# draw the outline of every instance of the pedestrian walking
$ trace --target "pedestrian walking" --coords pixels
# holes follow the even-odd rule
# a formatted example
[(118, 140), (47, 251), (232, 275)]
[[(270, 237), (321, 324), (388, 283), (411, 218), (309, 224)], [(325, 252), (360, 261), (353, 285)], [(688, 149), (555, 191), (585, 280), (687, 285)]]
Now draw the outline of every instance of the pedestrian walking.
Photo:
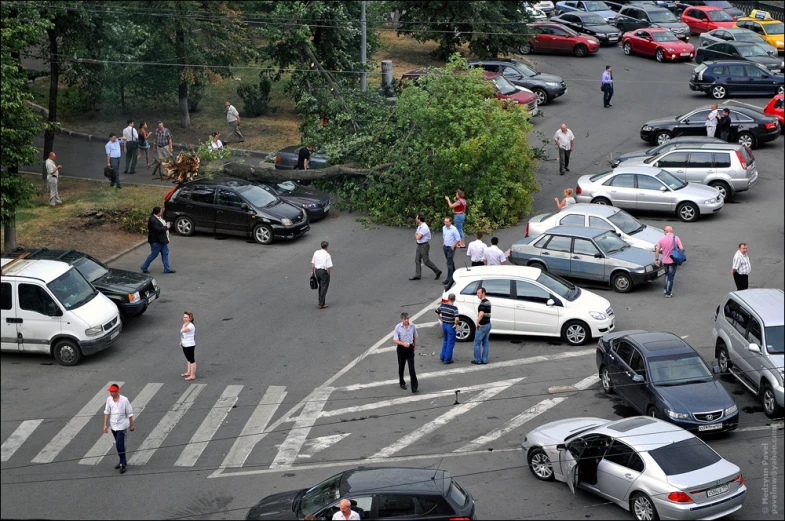
[(748, 289), (748, 281), (751, 268), (751, 264), (747, 253), (748, 247), (746, 243), (740, 243), (737, 251), (734, 255), (732, 265), (732, 271), (731, 271), (737, 290), (744, 290)]
[(612, 97), (614, 93), (614, 89), (612, 73), (612, 68), (610, 65), (606, 65), (605, 72), (603, 72), (601, 80), (601, 89), (604, 93), (603, 98), (604, 108), (612, 107), (610, 102)]
[(722, 115), (719, 120), (718, 129), (720, 133), (720, 137), (723, 141), (730, 142), (731, 122), (730, 113), (729, 109), (726, 108), (722, 110)]
[(306, 170), (309, 168), (310, 158), (312, 152), (314, 148), (314, 144), (309, 142), (305, 147), (301, 147), (298, 152), (298, 157), (297, 164), (295, 168), (297, 170)]
[(477, 231), (475, 234), (476, 239), (470, 243), (467, 249), (467, 254), (470, 258), (472, 267), (484, 265), (486, 246), (482, 239), (483, 235), (483, 231)]
[(559, 210), (561, 210), (572, 205), (576, 204), (576, 200), (572, 196), (574, 192), (572, 188), (566, 188), (563, 193), (565, 197), (560, 203), (559, 198), (554, 198), (556, 203)]
[(148, 220), (148, 242), (151, 248), (151, 252), (143, 263), (140, 268), (143, 273), (148, 274), (150, 273), (148, 268), (155, 258), (160, 254), (162, 259), (165, 274), (176, 273), (176, 270), (171, 269), (169, 263), (169, 229), (171, 224), (165, 221), (162, 216), (162, 209), (157, 206), (153, 208), (151, 215)]
[(716, 130), (718, 124), (719, 116), (716, 104), (712, 104), (710, 113), (706, 116), (706, 135), (709, 137), (715, 137)]
[(245, 142), (244, 137), (240, 131), (240, 117), (236, 108), (227, 101), (225, 103), (226, 118), (228, 125), (228, 130), (226, 138), (227, 142), (235, 134), (240, 137), (239, 142)]
[(119, 169), (120, 167), (121, 149), (119, 141), (114, 133), (109, 133), (109, 140), (105, 146), (105, 150), (107, 158), (107, 164), (112, 170), (113, 176), (110, 180), (110, 187), (116, 186), (119, 189), (121, 189), (120, 177), (120, 173)]
[(559, 161), (560, 175), (564, 175), (566, 171), (569, 172), (569, 165), (571, 152), (574, 150), (574, 133), (568, 128), (566, 124), (562, 124), (559, 130), (557, 130), (554, 136), (554, 140), (558, 148), (559, 154)]
[(332, 520), (355, 521), (360, 521), (361, 519), (360, 515), (355, 511), (351, 509), (351, 502), (347, 499), (342, 499), (339, 504), (339, 510), (333, 514)]
[(185, 311), (183, 317), (183, 325), (180, 330), (181, 339), (180, 344), (187, 362), (187, 368), (186, 372), (180, 375), (187, 381), (195, 380), (196, 369), (195, 354), (195, 329), (193, 312)]
[(451, 218), (445, 217), (442, 231), (443, 235), (443, 251), (445, 256), (447, 267), (447, 277), (441, 282), (448, 288), (453, 284), (453, 274), (455, 270), (454, 259), (454, 251), (460, 242), (460, 236), (456, 228), (452, 224)]
[[(671, 258), (671, 253), (675, 246), (684, 251), (683, 245), (679, 237), (674, 235), (671, 225), (664, 228), (665, 235), (657, 242), (655, 249), (655, 263), (657, 267), (662, 263), (666, 269), (665, 278), (664, 293), (666, 298), (671, 298), (677, 266)], [(662, 253), (662, 261), (660, 261), (659, 253)]]
[(219, 138), (219, 133), (215, 132), (211, 134), (211, 149), (215, 150), (219, 150), (223, 148), (223, 144), (221, 140)]
[(504, 265), (507, 259), (504, 253), (498, 246), (499, 238), (494, 236), (491, 240), (491, 246), (485, 250), (485, 265), (491, 266), (492, 265)]
[(447, 298), (448, 302), (440, 305), (435, 311), (438, 319), (442, 326), (443, 335), (444, 339), (440, 356), (440, 360), (446, 365), (453, 364), (453, 352), (456, 340), (456, 335), (459, 321), (458, 308), (454, 305), (456, 297), (454, 293), (450, 293)]
[(429, 258), (431, 235), (428, 225), (424, 222), (422, 214), (417, 214), (415, 218), (417, 225), (417, 229), (414, 234), (416, 242), (415, 267), (415, 276), (408, 280), (420, 280), (421, 276), (421, 264), (425, 264), (429, 268), (435, 273), (435, 280), (439, 280), (442, 272)]
[(475, 323), (474, 352), (474, 359), (470, 362), (476, 365), (488, 363), (489, 349), (489, 336), (491, 329), (491, 303), (486, 297), (486, 291), (483, 287), (477, 289), (477, 295), (480, 300), (478, 308), (478, 317)]
[(127, 464), (126, 455), (126, 430), (134, 431), (134, 415), (132, 405), (126, 397), (120, 394), (120, 387), (116, 384), (111, 384), (108, 389), (110, 396), (106, 402), (104, 413), (103, 433), (108, 433), (110, 428), (114, 438), (119, 458), (119, 462), (114, 468), (119, 469), (121, 474), (125, 473)]
[(321, 249), (314, 252), (311, 263), (311, 273), (315, 274), (319, 282), (318, 299), (318, 309), (325, 309), (329, 307), (326, 303), (326, 296), (330, 281), (332, 264), (331, 256), (328, 252), (329, 243), (326, 241), (321, 241)]
[(156, 156), (157, 160), (161, 161), (172, 158), (173, 154), (173, 140), (172, 135), (168, 128), (164, 127), (164, 125), (160, 120), (157, 124), (157, 128), (155, 132), (155, 141), (154, 143)]
[(53, 207), (57, 204), (62, 204), (58, 190), (58, 185), (59, 173), (62, 166), (55, 163), (56, 155), (53, 151), (49, 153), (48, 158), (45, 163), (47, 174), (47, 184), (50, 193), (49, 202), (50, 206)]
[(465, 220), (466, 204), (465, 195), (463, 191), (459, 189), (456, 193), (454, 202), (451, 201), (449, 196), (444, 196), (448, 203), (449, 207), (453, 209), (454, 214), (453, 215), (455, 225), (460, 237), (460, 243), (459, 245), (462, 249), (466, 247), (464, 240), (463, 224)]
[(414, 365), (417, 336), (416, 326), (410, 323), (408, 312), (402, 312), (400, 316), (402, 322), (396, 325), (393, 335), (393, 340), (397, 347), (398, 370), (400, 387), (405, 390), (407, 388), (404, 378), (404, 367), (407, 363), (408, 365), (412, 393), (418, 393), (418, 382)]
[(138, 132), (134, 127), (134, 121), (130, 119), (128, 121), (128, 126), (123, 131), (123, 150), (126, 155), (124, 174), (135, 174), (135, 170), (137, 163), (137, 151), (139, 143), (139, 136)]
[(148, 126), (146, 122), (142, 122), (138, 130), (139, 141), (138, 143), (139, 153), (137, 157), (137, 162), (144, 154), (146, 161), (146, 168), (150, 168), (152, 165), (150, 161), (150, 150), (151, 146), (149, 139), (153, 133), (147, 130)]

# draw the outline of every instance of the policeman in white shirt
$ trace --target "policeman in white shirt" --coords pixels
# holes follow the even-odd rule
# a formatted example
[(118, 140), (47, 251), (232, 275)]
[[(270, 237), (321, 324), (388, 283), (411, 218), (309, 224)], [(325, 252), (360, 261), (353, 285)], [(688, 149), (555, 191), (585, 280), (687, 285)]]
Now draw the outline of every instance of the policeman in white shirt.
[(473, 267), (484, 265), (485, 257), (485, 252), (487, 247), (482, 240), (483, 234), (482, 230), (475, 233), (476, 238), (477, 239), (470, 243), (467, 249), (467, 256), (469, 256)]
[(506, 257), (503, 251), (500, 250), (498, 246), (498, 237), (493, 237), (491, 240), (492, 244), (491, 247), (487, 248), (485, 252), (485, 264), (489, 266), (494, 265), (504, 265), (506, 262)]
[(330, 280), (331, 269), (333, 265), (330, 254), (327, 252), (328, 246), (328, 241), (321, 241), (321, 249), (316, 251), (312, 257), (311, 268), (311, 272), (315, 274), (319, 282), (318, 301), (318, 308), (323, 309), (327, 308), (326, 301), (326, 294), (329, 286)]
[(351, 502), (347, 499), (342, 499), (339, 506), (340, 510), (333, 515), (332, 520), (345, 520), (347, 521), (354, 520), (360, 521), (361, 519), (360, 515), (356, 512), (351, 509)]

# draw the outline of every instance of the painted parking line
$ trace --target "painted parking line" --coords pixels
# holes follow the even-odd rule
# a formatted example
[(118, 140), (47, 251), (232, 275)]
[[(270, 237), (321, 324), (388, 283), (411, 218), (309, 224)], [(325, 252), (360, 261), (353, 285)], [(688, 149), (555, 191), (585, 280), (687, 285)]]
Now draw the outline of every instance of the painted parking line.
[(287, 394), (284, 386), (270, 386), (246, 423), (240, 435), (235, 441), (232, 447), (222, 463), (222, 467), (238, 468), (242, 466), (256, 444), (266, 436), (265, 429), (273, 415), (280, 405)]
[(785, 425), (783, 422), (775, 422), (769, 425), (749, 427), (745, 427), (736, 429), (736, 432), (746, 432), (767, 430), (782, 429)]
[(9, 437), (6, 441), (2, 443), (0, 461), (7, 462), (16, 451), (29, 437), (43, 421), (43, 419), (36, 419), (34, 420), (26, 420), (21, 423)]
[(187, 446), (185, 447), (174, 465), (190, 467), (194, 465), (237, 401), (239, 394), (244, 385), (228, 385), (224, 391), (192, 437)]

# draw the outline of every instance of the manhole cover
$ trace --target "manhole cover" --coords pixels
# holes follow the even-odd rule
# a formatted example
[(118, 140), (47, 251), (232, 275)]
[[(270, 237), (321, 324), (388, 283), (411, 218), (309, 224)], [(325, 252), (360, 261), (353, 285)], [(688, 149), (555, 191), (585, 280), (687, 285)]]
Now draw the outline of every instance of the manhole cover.
[(781, 259), (773, 258), (760, 258), (759, 262), (765, 265), (775, 265), (781, 263)]

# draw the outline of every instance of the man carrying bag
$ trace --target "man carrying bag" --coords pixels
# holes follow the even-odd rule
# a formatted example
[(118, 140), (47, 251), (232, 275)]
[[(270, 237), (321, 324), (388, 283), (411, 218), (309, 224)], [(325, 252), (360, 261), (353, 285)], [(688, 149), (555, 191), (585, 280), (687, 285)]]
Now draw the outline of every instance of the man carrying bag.
[(655, 249), (655, 264), (660, 267), (660, 252), (662, 252), (662, 263), (666, 270), (665, 278), (664, 293), (666, 298), (671, 298), (676, 270), (679, 265), (686, 261), (686, 256), (683, 245), (679, 237), (675, 236), (671, 226), (666, 226), (664, 230), (665, 234), (658, 242)]

